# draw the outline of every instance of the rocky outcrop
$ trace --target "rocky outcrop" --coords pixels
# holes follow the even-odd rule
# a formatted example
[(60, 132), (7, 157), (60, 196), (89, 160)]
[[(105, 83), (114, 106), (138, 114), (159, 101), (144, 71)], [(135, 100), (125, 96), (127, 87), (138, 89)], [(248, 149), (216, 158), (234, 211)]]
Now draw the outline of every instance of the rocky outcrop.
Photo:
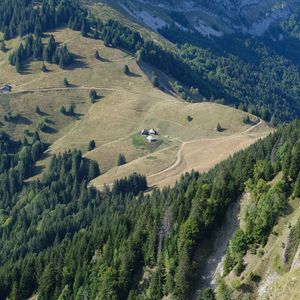
[[(267, 2), (259, 0), (164, 0), (118, 0), (121, 6), (131, 7), (131, 15), (135, 15), (139, 22), (143, 22), (148, 26), (157, 31), (160, 26), (171, 24), (172, 20), (169, 18), (170, 12), (176, 11), (186, 15), (191, 23), (193, 29), (204, 35), (221, 36), (221, 33), (238, 32), (243, 32), (258, 36), (264, 34), (274, 22), (278, 22), (288, 17), (300, 8), (300, 2), (297, 0), (289, 0), (283, 1), (275, 0), (271, 0)], [(155, 15), (154, 10), (162, 14), (159, 18)], [(155, 23), (155, 17), (160, 21)], [(198, 30), (200, 24), (202, 25), (201, 30)], [(150, 9), (149, 3), (153, 8), (155, 10)], [(148, 20), (154, 18), (153, 22)]]

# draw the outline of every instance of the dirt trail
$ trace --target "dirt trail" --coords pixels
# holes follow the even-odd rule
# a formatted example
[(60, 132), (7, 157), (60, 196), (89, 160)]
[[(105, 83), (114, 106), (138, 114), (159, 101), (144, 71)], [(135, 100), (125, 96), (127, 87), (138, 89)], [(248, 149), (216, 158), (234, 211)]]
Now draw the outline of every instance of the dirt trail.
[[(260, 120), (257, 124), (250, 127), (242, 132), (217, 138), (202, 138), (186, 142), (182, 142), (181, 146), (176, 156), (176, 161), (169, 167), (155, 174), (149, 175), (147, 178), (150, 187), (156, 186), (160, 188), (169, 185), (173, 185), (180, 177), (184, 173), (193, 170), (201, 172), (206, 172), (215, 165), (234, 153), (247, 147), (253, 143), (258, 138), (262, 137), (262, 134), (252, 134), (253, 131), (260, 126), (264, 125), (264, 122)], [(14, 91), (10, 94), (32, 93), (37, 92), (44, 92), (74, 90), (91, 90), (91, 89), (117, 92), (123, 92), (141, 95), (141, 93), (134, 91), (130, 91), (121, 87), (101, 87), (81, 85), (83, 86), (59, 87), (53, 87)], [(49, 151), (53, 150), (58, 143), (67, 137), (63, 136), (49, 148)], [(70, 135), (78, 127), (81, 122), (79, 120), (67, 134)], [(89, 115), (90, 111), (88, 111), (86, 115)], [(156, 98), (162, 98), (153, 96)]]
[[(45, 88), (29, 89), (17, 91), (13, 91), (8, 94), (23, 94), (27, 93), (44, 92), (58, 91), (79, 90), (91, 90), (93, 89), (98, 91), (102, 90), (106, 91), (119, 92), (124, 92), (132, 94), (144, 96), (144, 94), (140, 92), (138, 92), (134, 90), (129, 90), (128, 88), (114, 87), (105, 87), (85, 86), (72, 86), (68, 87), (53, 87)], [(166, 98), (152, 95), (151, 97), (155, 99), (164, 99)], [(28, 83), (25, 83), (18, 86), (14, 86), (17, 87), (15, 88), (26, 85)]]
[(215, 165), (234, 153), (245, 148), (253, 143), (257, 139), (263, 136), (258, 135), (256, 136), (249, 136), (250, 133), (260, 126), (261, 126), (265, 123), (260, 120), (257, 124), (240, 133), (232, 134), (234, 135), (215, 138), (204, 138), (182, 143), (182, 144), (177, 154), (176, 160), (174, 164), (166, 169), (155, 174), (148, 176), (147, 179), (150, 186), (154, 186), (161, 187), (174, 184), (180, 177), (184, 173), (193, 170), (201, 172), (205, 172)]
[(33, 89), (29, 89), (18, 91), (14, 91), (9, 94), (13, 94), (31, 93), (38, 92), (47, 92), (56, 91), (75, 90), (89, 90), (93, 89), (98, 90), (119, 91), (127, 91), (126, 89), (118, 88), (97, 87), (89, 86), (76, 86), (74, 87), (57, 87), (45, 88)]

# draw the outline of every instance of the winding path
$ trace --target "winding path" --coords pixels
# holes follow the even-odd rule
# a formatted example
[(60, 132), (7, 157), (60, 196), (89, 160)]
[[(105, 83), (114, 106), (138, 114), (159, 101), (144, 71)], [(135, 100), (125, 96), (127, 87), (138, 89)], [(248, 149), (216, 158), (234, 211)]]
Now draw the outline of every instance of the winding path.
[(183, 142), (177, 154), (177, 156), (176, 160), (173, 165), (157, 173), (148, 176), (147, 178), (149, 179), (166, 174), (171, 171), (172, 171), (180, 166), (183, 162), (183, 154), (182, 156), (183, 151), (186, 146), (194, 143), (212, 141), (220, 141), (222, 140), (240, 136), (246, 133), (248, 133), (252, 131), (256, 128), (263, 124), (263, 120), (262, 122), (261, 118), (257, 124), (246, 129), (245, 131), (231, 135), (232, 136), (227, 136), (216, 138), (208, 138), (196, 139), (191, 141), (185, 142)]

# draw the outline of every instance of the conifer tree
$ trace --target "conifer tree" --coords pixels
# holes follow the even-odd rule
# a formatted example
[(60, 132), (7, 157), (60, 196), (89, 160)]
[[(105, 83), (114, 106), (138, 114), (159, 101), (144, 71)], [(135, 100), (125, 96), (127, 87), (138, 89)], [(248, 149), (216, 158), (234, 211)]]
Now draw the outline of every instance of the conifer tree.
[(41, 114), (41, 111), (38, 105), (36, 105), (35, 110), (36, 115), (37, 114)]
[(123, 69), (123, 73), (126, 75), (129, 75), (130, 73), (130, 71), (128, 65), (125, 65)]
[(152, 72), (151, 81), (153, 86), (158, 88), (159, 87), (159, 83), (158, 78), (155, 72)]
[(95, 140), (91, 140), (88, 145), (88, 151), (91, 151), (95, 149), (96, 145)]
[(297, 177), (296, 181), (294, 185), (294, 196), (298, 198), (300, 197), (300, 172)]
[(121, 166), (127, 163), (126, 158), (124, 154), (119, 154), (118, 160), (117, 163), (118, 166)]
[(67, 79), (68, 78), (64, 78), (64, 82), (63, 83), (65, 87), (69, 87), (69, 83)]
[(222, 131), (222, 127), (220, 123), (218, 123), (216, 129), (219, 133), (220, 132)]
[(43, 63), (41, 70), (41, 71), (45, 73), (46, 72), (48, 71), (46, 65)]
[(290, 177), (294, 180), (296, 180), (300, 170), (300, 142), (297, 142), (293, 148), (292, 153), (291, 165), (290, 166), (289, 173)]
[(74, 116), (75, 110), (75, 109), (73, 105), (70, 105), (67, 112), (68, 112), (68, 114), (72, 116), (73, 114)]
[(96, 50), (95, 53), (95, 59), (100, 60), (101, 56), (100, 58), (100, 54), (98, 50)]
[(98, 96), (97, 97), (97, 93), (95, 89), (93, 89), (89, 92), (91, 93), (89, 94), (91, 102), (94, 103)]
[(5, 42), (3, 39), (1, 42), (0, 49), (2, 52), (6, 52), (6, 47)]

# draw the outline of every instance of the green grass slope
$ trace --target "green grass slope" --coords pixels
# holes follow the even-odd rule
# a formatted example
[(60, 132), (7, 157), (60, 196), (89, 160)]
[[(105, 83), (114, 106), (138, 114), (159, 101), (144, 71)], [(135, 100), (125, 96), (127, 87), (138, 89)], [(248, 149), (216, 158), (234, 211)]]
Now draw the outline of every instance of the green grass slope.
[[(50, 143), (49, 154), (58, 153), (70, 148), (80, 148), (87, 157), (97, 160), (103, 173), (113, 168), (112, 173), (124, 176), (136, 171), (151, 175), (170, 167), (176, 160), (176, 155), (182, 143), (204, 138), (229, 137), (234, 134), (241, 133), (252, 126), (243, 123), (244, 112), (215, 103), (188, 103), (181, 100), (171, 88), (173, 80), (146, 64), (138, 65), (134, 57), (123, 51), (105, 47), (103, 42), (83, 37), (77, 32), (67, 29), (61, 29), (47, 34), (53, 34), (59, 43), (66, 44), (75, 57), (74, 64), (62, 70), (56, 65), (46, 64), (49, 71), (45, 73), (41, 72), (42, 61), (34, 61), (27, 64), (25, 72), (17, 74), (14, 68), (7, 63), (9, 52), (0, 54), (1, 69), (0, 73), (2, 83), (10, 83), (13, 88), (12, 93), (0, 96), (0, 111), (2, 115), (8, 112), (18, 112), (22, 118), (14, 122), (6, 122), (2, 120), (2, 129), (16, 138), (22, 138), (25, 129), (31, 134), (42, 119), (50, 129), (41, 133), (44, 140)], [(142, 128), (156, 128), (159, 133), (159, 141), (151, 145), (138, 134)], [(153, 87), (148, 77), (155, 70), (159, 75), (159, 79), (165, 87), (165, 92)], [(133, 165), (124, 166), (120, 171), (117, 167), (117, 159), (120, 153), (124, 154), (128, 162), (133, 162)], [(60, 111), (61, 106), (75, 106), (75, 116), (64, 116)], [(91, 89), (96, 89), (98, 96), (96, 103), (92, 104), (89, 95)], [(20, 43), (20, 39), (9, 41), (8, 48), (12, 51)], [(95, 139), (97, 148), (87, 153), (88, 142)], [(262, 137), (272, 130), (267, 126), (263, 127)], [(123, 69), (127, 64), (131, 72), (129, 76), (124, 74)], [(225, 130), (219, 133), (216, 128), (218, 121)], [(120, 177), (108, 175), (107, 183)], [(96, 50), (100, 53), (101, 59), (97, 60), (94, 55)], [(69, 88), (64, 86), (64, 77), (70, 82)], [(42, 114), (35, 113), (36, 104), (40, 107)], [(251, 136), (248, 143), (256, 141)], [(236, 151), (234, 146), (228, 153)], [(44, 165), (45, 161), (38, 164)]]

